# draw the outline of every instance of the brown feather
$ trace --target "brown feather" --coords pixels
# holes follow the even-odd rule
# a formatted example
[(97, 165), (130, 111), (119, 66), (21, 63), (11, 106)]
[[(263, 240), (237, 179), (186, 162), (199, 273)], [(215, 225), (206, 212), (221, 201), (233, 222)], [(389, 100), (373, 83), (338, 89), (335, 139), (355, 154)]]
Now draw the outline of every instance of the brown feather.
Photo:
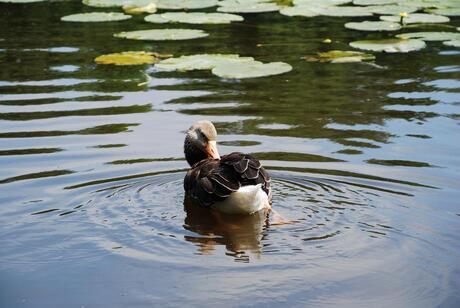
[(250, 167), (248, 168), (247, 169), (245, 173), (244, 173), (246, 178), (250, 180), (253, 179), (257, 179), (259, 176), (259, 169), (255, 169), (255, 168)]
[(205, 159), (193, 165), (186, 175), (184, 181), (184, 187), (186, 194), (197, 200), (203, 206), (208, 207), (217, 202), (223, 200), (242, 186), (262, 184), (263, 189), (270, 197), (270, 178), (268, 174), (261, 165), (259, 161), (250, 155), (235, 152), (221, 157), (221, 160), (209, 159)]
[(243, 174), (248, 168), (249, 160), (245, 158), (240, 160), (235, 163), (232, 164), (234, 168), (238, 173)]

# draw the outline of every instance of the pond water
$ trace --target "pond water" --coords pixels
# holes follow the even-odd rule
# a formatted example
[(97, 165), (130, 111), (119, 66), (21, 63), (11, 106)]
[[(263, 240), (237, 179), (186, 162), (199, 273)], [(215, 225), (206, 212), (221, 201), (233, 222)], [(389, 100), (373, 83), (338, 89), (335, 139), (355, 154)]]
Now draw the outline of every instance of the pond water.
[[(362, 63), (331, 64), (305, 61), (303, 56), (333, 49), (349, 50), (348, 43), (356, 39), (385, 38), (392, 35), (360, 32), (344, 28), (344, 22), (366, 20), (362, 18), (291, 18), (275, 13), (245, 15), (245, 22), (226, 25), (196, 25), (186, 28), (205, 29), (211, 36), (195, 40), (164, 42), (132, 41), (112, 37), (115, 32), (165, 27), (145, 23), (139, 15), (128, 21), (92, 24), (63, 23), (60, 16), (92, 10), (75, 0), (17, 5), (0, 2), (0, 307), (165, 307), (182, 305), (265, 306), (280, 304), (296, 307), (384, 307), (459, 307), (460, 299), (460, 49), (432, 41), (421, 51), (404, 54), (376, 54), (375, 65)], [(185, 211), (182, 182), (187, 166), (182, 151), (184, 131), (198, 119), (211, 119), (218, 129), (220, 153), (243, 151), (260, 158), (274, 179), (274, 208), (293, 224), (274, 225), (262, 215), (217, 218), (197, 209)], [(96, 65), (93, 60), (98, 55), (129, 50), (142, 50), (181, 55), (201, 53), (236, 53), (266, 62), (282, 60), (295, 68), (285, 75), (237, 80), (217, 78), (208, 71), (180, 72), (160, 72), (150, 65), (132, 66)], [(452, 16), (450, 25), (460, 26), (460, 18)], [(321, 43), (326, 38), (332, 38), (332, 44)]]

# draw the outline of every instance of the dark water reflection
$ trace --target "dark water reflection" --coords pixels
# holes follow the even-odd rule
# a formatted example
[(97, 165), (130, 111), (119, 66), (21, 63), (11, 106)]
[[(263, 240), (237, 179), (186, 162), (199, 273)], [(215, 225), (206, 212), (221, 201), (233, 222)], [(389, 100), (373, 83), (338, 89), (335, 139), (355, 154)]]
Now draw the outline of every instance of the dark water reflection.
[[(343, 28), (344, 19), (320, 18), (298, 19), (269, 14), (247, 17), (245, 23), (220, 26), (199, 26), (212, 34), (210, 38), (187, 42), (146, 42), (115, 39), (112, 33), (125, 30), (153, 28), (138, 16), (127, 22), (77, 26), (59, 22), (59, 17), (84, 10), (77, 0), (23, 5), (0, 4), (0, 242), (0, 307), (107, 307), (202, 305), (249, 306), (285, 305), (299, 307), (347, 306), (454, 307), (460, 304), (459, 169), (460, 51), (433, 41), (424, 51), (408, 54), (377, 54), (377, 65), (308, 63), (300, 57), (323, 50), (347, 48), (349, 40), (384, 37), (388, 34), (365, 34)], [(277, 225), (262, 213), (247, 217), (223, 216), (185, 206), (181, 180), (187, 167), (182, 154), (183, 132), (193, 121), (206, 118), (217, 123), (220, 152), (243, 151), (258, 156), (274, 177), (274, 208), (293, 224)], [(209, 52), (236, 53), (265, 61), (286, 61), (295, 69), (286, 75), (239, 81), (218, 79), (207, 72), (174, 73), (158, 72), (152, 66), (118, 67), (95, 65), (92, 59), (101, 54), (129, 50), (147, 50), (178, 55)], [(333, 38), (333, 45), (320, 43), (326, 36)], [(451, 25), (460, 26), (460, 19), (453, 17)]]

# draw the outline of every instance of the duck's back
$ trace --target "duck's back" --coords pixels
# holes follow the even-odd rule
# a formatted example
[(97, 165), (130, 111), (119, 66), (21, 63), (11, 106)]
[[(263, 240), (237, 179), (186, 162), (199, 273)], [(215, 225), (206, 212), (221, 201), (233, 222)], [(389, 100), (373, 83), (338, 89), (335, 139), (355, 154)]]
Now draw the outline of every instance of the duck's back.
[(243, 202), (239, 196), (246, 197), (253, 195), (258, 200), (265, 197), (264, 202), (270, 202), (271, 195), (270, 178), (268, 174), (257, 159), (247, 154), (235, 152), (227, 155), (222, 156), (220, 160), (214, 159), (205, 159), (193, 165), (186, 175), (184, 181), (184, 187), (186, 194), (199, 202), (202, 206), (209, 207), (217, 205), (224, 207), (230, 207), (230, 213), (232, 205), (227, 201)]

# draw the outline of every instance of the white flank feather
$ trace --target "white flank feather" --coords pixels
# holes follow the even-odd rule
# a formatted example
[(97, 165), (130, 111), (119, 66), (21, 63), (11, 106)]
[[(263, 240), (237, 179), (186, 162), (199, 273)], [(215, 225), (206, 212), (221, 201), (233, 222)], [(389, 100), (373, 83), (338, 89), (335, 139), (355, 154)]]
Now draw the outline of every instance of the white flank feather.
[(269, 203), (267, 194), (261, 189), (262, 184), (255, 185), (244, 186), (235, 192), (231, 193), (229, 197), (222, 201), (215, 203), (212, 207), (217, 210), (225, 213), (236, 214), (251, 214), (261, 210), (265, 208), (269, 207)]

